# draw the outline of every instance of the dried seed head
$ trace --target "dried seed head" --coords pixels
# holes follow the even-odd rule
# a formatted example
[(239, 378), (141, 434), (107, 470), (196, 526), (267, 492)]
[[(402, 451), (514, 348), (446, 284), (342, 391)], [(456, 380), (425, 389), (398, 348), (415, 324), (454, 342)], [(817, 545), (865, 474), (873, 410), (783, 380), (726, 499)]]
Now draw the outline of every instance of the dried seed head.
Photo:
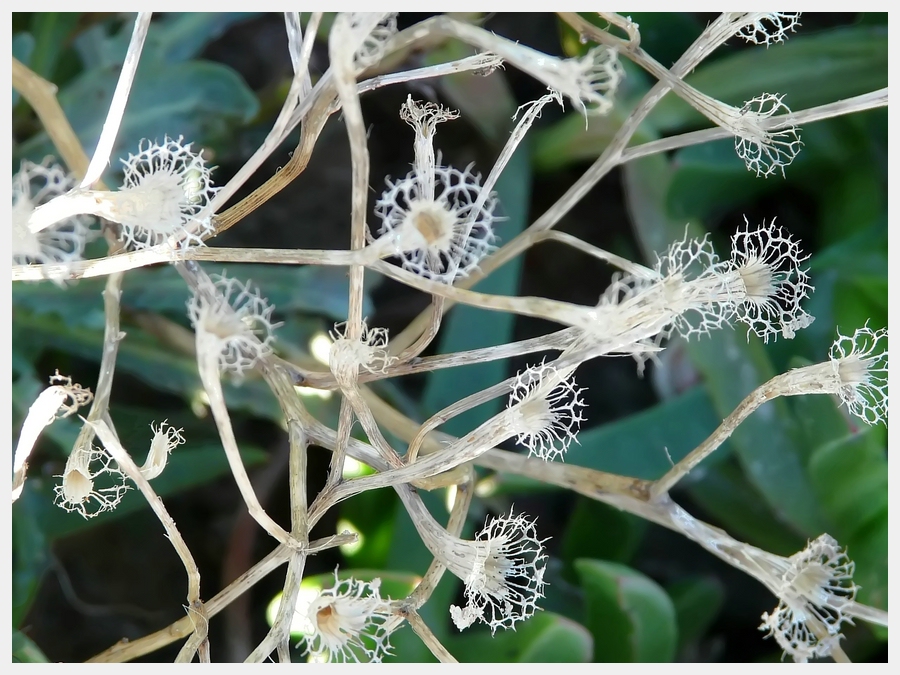
[(844, 620), (852, 624), (852, 620), (844, 615), (845, 608), (853, 602), (858, 587), (852, 581), (854, 565), (832, 537), (825, 534), (808, 544), (806, 548), (783, 562), (783, 571), (779, 579), (771, 581), (771, 585), (779, 599), (779, 605), (772, 614), (764, 613), (761, 628), (783, 648), (785, 655), (790, 655), (798, 662), (805, 662), (810, 658), (827, 657), (841, 638), (841, 627)]
[(121, 224), (121, 238), (130, 248), (141, 249), (159, 244), (175, 236), (182, 245), (202, 244), (202, 236), (212, 231), (211, 221), (207, 219), (200, 223), (200, 231), (189, 229), (194, 219), (209, 202), (217, 190), (211, 186), (211, 171), (199, 153), (192, 152), (190, 143), (183, 146), (181, 136), (176, 140), (166, 137), (162, 144), (152, 143), (146, 139), (141, 141), (138, 154), (129, 156), (127, 160), (121, 160), (124, 166), (124, 184), (119, 191), (108, 193), (94, 193), (105, 205), (102, 216)]
[(477, 535), (475, 541), (467, 541), (446, 535), (440, 559), (450, 571), (465, 582), (466, 607), (450, 606), (451, 619), (460, 631), (478, 621), (488, 624), (493, 634), (497, 628), (513, 628), (517, 622), (530, 618), (538, 610), (537, 601), (543, 597), (546, 556), (542, 540), (538, 540), (534, 521), (529, 520), (522, 514), (517, 516), (509, 515), (491, 519)]
[(758, 176), (767, 177), (779, 170), (785, 176), (784, 167), (790, 164), (799, 153), (802, 145), (799, 136), (799, 129), (789, 124), (785, 124), (773, 127), (763, 123), (777, 113), (791, 113), (790, 109), (782, 102), (784, 95), (765, 93), (745, 103), (733, 127), (735, 135), (735, 150), (750, 171), (755, 171)]
[(82, 214), (69, 216), (38, 232), (32, 232), (29, 227), (29, 220), (35, 208), (66, 192), (77, 182), (58, 165), (53, 163), (53, 157), (47, 157), (40, 165), (23, 160), (19, 172), (12, 177), (12, 264), (47, 263), (66, 263), (82, 259), (85, 244), (95, 235), (90, 229), (91, 218)]
[(803, 254), (797, 241), (772, 222), (752, 231), (745, 218), (745, 228), (732, 236), (732, 260), (722, 266), (722, 278), (733, 305), (736, 317), (766, 341), (779, 334), (792, 338), (795, 331), (810, 324), (813, 319), (801, 308), (801, 303), (813, 289), (809, 282), (808, 272), (800, 267), (810, 256)]
[(887, 420), (888, 393), (888, 374), (887, 329), (871, 330), (867, 325), (859, 329), (850, 337), (839, 335), (830, 351), (831, 362), (834, 374), (839, 384), (837, 393), (850, 412), (871, 426)]
[(340, 580), (335, 570), (335, 586), (323, 590), (311, 601), (304, 614), (307, 621), (305, 641), (307, 653), (320, 658), (326, 656), (330, 662), (359, 662), (361, 657), (371, 662), (381, 662), (383, 657), (390, 654), (389, 634), (385, 629), (384, 622), (391, 615), (390, 598), (382, 599), (380, 595), (380, 578), (367, 583), (351, 578)]
[(125, 483), (125, 476), (114, 464), (112, 457), (103, 450), (91, 446), (75, 448), (68, 459), (64, 473), (61, 477), (63, 482), (54, 488), (55, 496), (55, 504), (69, 512), (76, 511), (86, 519), (115, 508), (129, 487)]
[(272, 352), (273, 330), (281, 323), (272, 323), (273, 308), (259, 294), (257, 289), (251, 289), (250, 283), (244, 284), (237, 280), (223, 275), (214, 275), (202, 285), (187, 302), (188, 314), (196, 332), (198, 354), (210, 352), (219, 354), (219, 366), (222, 371), (240, 375)]
[[(376, 203), (375, 213), (382, 221), (378, 241), (386, 242), (395, 254), (400, 256), (405, 269), (433, 280), (448, 283), (465, 276), (477, 267), (478, 262), (493, 249), (496, 200), (493, 194), (481, 201), (480, 175), (471, 173), (471, 165), (463, 171), (450, 167), (436, 166), (431, 176), (422, 176), (416, 171), (410, 172), (405, 179), (394, 183), (387, 181), (389, 188)], [(431, 193), (433, 198), (428, 198), (425, 193)]]
[(558, 457), (563, 458), (570, 444), (574, 440), (583, 420), (581, 408), (586, 407), (580, 396), (583, 390), (575, 384), (572, 376), (561, 378), (553, 366), (542, 361), (539, 365), (530, 367), (518, 375), (509, 399), (508, 408), (517, 407), (513, 427), (517, 433), (517, 442), (528, 448), (530, 456), (537, 456), (547, 461), (552, 461)]
[(387, 353), (388, 333), (384, 328), (369, 328), (364, 321), (362, 324), (360, 340), (353, 340), (347, 337), (347, 322), (335, 324), (334, 330), (330, 333), (333, 341), (329, 351), (329, 367), (340, 386), (347, 387), (355, 386), (360, 369), (373, 373), (384, 373), (386, 369), (395, 359)]
[(148, 480), (158, 477), (164, 471), (170, 452), (178, 445), (183, 444), (185, 440), (182, 434), (183, 429), (176, 429), (164, 421), (157, 426), (153, 423), (149, 426), (154, 433), (145, 463), (140, 469), (141, 474)]
[(780, 43), (787, 39), (787, 32), (794, 32), (799, 24), (800, 13), (775, 12), (777, 13), (743, 13), (733, 15), (735, 23), (741, 26), (735, 33), (748, 42), (759, 45), (763, 43), (767, 47), (772, 44)]

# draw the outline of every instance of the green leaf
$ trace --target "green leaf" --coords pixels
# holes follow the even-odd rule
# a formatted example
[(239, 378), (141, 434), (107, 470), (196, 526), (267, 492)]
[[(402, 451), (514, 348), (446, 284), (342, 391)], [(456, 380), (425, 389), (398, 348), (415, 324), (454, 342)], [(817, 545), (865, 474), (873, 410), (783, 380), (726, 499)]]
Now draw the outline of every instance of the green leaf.
[[(161, 141), (166, 135), (173, 137), (183, 136), (197, 149), (223, 141), (236, 126), (246, 123), (255, 116), (258, 106), (257, 98), (236, 72), (224, 65), (203, 61), (193, 61), (184, 63), (160, 65), (154, 69), (151, 64), (138, 70), (112, 154), (111, 173), (119, 171), (119, 164), (115, 158), (137, 152), (141, 139)], [(59, 102), (80, 141), (89, 155), (94, 151), (118, 78), (119, 68), (87, 70), (65, 86), (58, 95)], [(55, 152), (46, 132), (41, 132), (16, 148), (16, 157), (38, 162), (45, 156)], [(119, 181), (109, 181), (113, 186)]]
[(540, 612), (527, 621), (517, 625), (514, 631), (501, 631), (492, 636), (488, 630), (471, 629), (462, 635), (453, 637), (445, 646), (462, 663), (589, 663), (593, 652), (593, 639), (589, 631), (583, 626), (562, 616), (548, 612)]
[[(594, 500), (579, 496), (573, 509), (570, 514), (563, 538), (561, 556), (567, 564), (568, 578), (574, 582), (575, 578), (573, 563), (577, 558), (593, 558), (622, 563), (628, 563), (636, 552), (643, 538), (647, 525), (646, 521), (633, 515)], [(597, 536), (597, 532), (603, 532), (603, 536)]]
[(815, 451), (809, 462), (810, 478), (824, 509), (834, 524), (832, 535), (841, 540), (854, 536), (887, 513), (888, 503), (888, 464), (884, 448), (873, 441), (873, 435), (867, 430), (824, 444)]
[[(97, 525), (102, 525), (149, 507), (145, 498), (133, 485), (115, 509), (87, 520), (76, 512), (69, 513), (54, 505), (54, 486), (59, 479), (55, 476), (51, 482), (39, 478), (29, 479), (25, 485), (32, 485), (39, 503), (36, 507), (37, 527), (49, 540), (70, 535)], [(205, 484), (231, 472), (223, 448), (211, 446), (190, 447), (186, 446), (173, 451), (162, 474), (151, 482), (154, 491), (164, 500), (168, 497)], [(269, 455), (259, 448), (245, 447), (240, 451), (245, 468), (264, 462)], [(160, 534), (164, 530), (160, 524)]]
[(13, 629), (12, 634), (12, 663), (48, 663), (49, 661), (38, 646), (27, 636), (19, 630)]
[(675, 607), (666, 592), (653, 580), (624, 565), (588, 559), (581, 559), (574, 562), (586, 596), (587, 610), (586, 625), (594, 636), (594, 662), (672, 662), (678, 640)]
[(260, 12), (192, 12), (188, 13), (166, 13), (153, 23), (152, 29), (148, 33), (141, 60), (164, 62), (170, 64), (179, 63), (199, 55), (205, 46), (225, 33), (231, 26), (259, 16)]
[(673, 164), (675, 169), (666, 198), (666, 208), (671, 218), (682, 219), (697, 217), (705, 219), (714, 219), (737, 205), (750, 203), (764, 193), (771, 192), (780, 187), (778, 183), (758, 179), (754, 173), (748, 171), (743, 161), (736, 155), (733, 140), (725, 139), (688, 147), (677, 151)]
[[(739, 108), (746, 102), (764, 92), (785, 94), (785, 104), (795, 111), (874, 91), (887, 86), (887, 29), (879, 26), (852, 26), (806, 36), (794, 36), (785, 42), (768, 48), (748, 48), (697, 68), (685, 81), (703, 93)], [(647, 118), (656, 128), (667, 131), (698, 125), (709, 126), (704, 117), (679, 98), (670, 94), (655, 107)]]
[[(450, 353), (511, 342), (515, 318), (511, 313), (487, 311), (457, 304), (445, 318), (441, 330), (440, 353)], [(443, 369), (431, 373), (423, 396), (423, 406), (426, 414), (433, 414), (464, 397), (494, 385), (507, 378), (507, 362), (502, 360), (468, 365), (459, 369)], [(526, 227), (531, 181), (528, 139), (527, 135), (514, 154), (497, 182), (496, 190), (503, 213), (507, 218), (497, 230), (504, 242), (511, 240)], [(518, 291), (522, 258), (518, 257), (504, 265), (474, 287), (479, 292), (514, 296)], [(505, 402), (498, 398), (449, 420), (441, 429), (457, 436), (464, 435), (496, 413)]]
[[(565, 455), (567, 463), (631, 477), (655, 480), (671, 468), (672, 464), (684, 457), (712, 433), (721, 421), (712, 405), (708, 394), (704, 387), (695, 387), (681, 395), (658, 404), (651, 408), (618, 421), (590, 429), (579, 434), (579, 444), (572, 444)], [(728, 452), (726, 448), (720, 448), (710, 459), (714, 462), (723, 458)]]
[(725, 589), (720, 581), (713, 577), (692, 577), (675, 582), (665, 589), (673, 603), (677, 618), (679, 641), (678, 651), (682, 652), (686, 647), (699, 640), (705, 635), (723, 608), (725, 601)]
[(76, 28), (81, 17), (79, 13), (71, 12), (36, 12), (32, 15), (31, 32), (35, 38), (35, 49), (30, 67), (35, 73), (48, 80), (53, 81), (58, 61), (68, 39)]

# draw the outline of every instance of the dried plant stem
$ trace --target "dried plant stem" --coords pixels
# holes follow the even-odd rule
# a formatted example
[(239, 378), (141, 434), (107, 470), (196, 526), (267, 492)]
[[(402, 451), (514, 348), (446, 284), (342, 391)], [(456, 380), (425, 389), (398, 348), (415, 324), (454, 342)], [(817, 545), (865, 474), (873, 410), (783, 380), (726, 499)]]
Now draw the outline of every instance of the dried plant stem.
[[(218, 367), (218, 352), (198, 344), (197, 353), (200, 377), (209, 402), (231, 471), (250, 514), (265, 531), (282, 544), (291, 548), (303, 550), (303, 544), (294, 538), (282, 528), (268, 515), (260, 504), (244, 467), (231, 424), (222, 389)], [(198, 331), (199, 337), (203, 331)]]
[[(460, 537), (463, 529), (474, 494), (474, 488), (475, 472), (471, 465), (466, 465), (463, 479), (455, 485), (455, 497), (446, 529), (453, 537)], [(426, 604), (442, 577), (447, 568), (435, 557), (420, 582), (406, 600), (401, 603), (401, 608), (414, 611)]]
[(152, 12), (139, 12), (136, 17), (132, 34), (109, 109), (100, 134), (94, 154), (79, 187), (85, 188), (90, 186), (99, 179), (109, 163), (110, 157), (123, 116), (152, 16)]
[(202, 642), (207, 639), (208, 617), (200, 595), (200, 573), (191, 553), (180, 534), (174, 521), (168, 513), (162, 502), (140, 470), (119, 442), (114, 432), (104, 420), (90, 421), (85, 420), (85, 424), (92, 428), (119, 466), (138, 488), (165, 529), (167, 536), (185, 568), (188, 582), (187, 597), (189, 611), (188, 616), (194, 626), (191, 638), (179, 654), (176, 662), (190, 662)]
[(459, 663), (446, 649), (428, 627), (415, 609), (408, 609), (403, 614), (416, 634), (428, 648), (435, 657), (442, 663)]
[(108, 410), (119, 344), (126, 335), (120, 331), (120, 307), (121, 287), (124, 275), (120, 272), (109, 276), (103, 294), (105, 318), (104, 341), (99, 374), (93, 402), (87, 418), (88, 424), (83, 424), (72, 450), (88, 447), (95, 435), (91, 423), (98, 422)]
[(764, 403), (781, 395), (775, 378), (756, 389), (741, 402), (737, 407), (720, 425), (715, 432), (675, 465), (664, 475), (653, 484), (649, 491), (649, 499), (654, 500), (667, 493), (685, 476), (696, 466), (725, 442), (739, 425), (753, 412)]
[(56, 98), (57, 86), (42, 78), (13, 57), (12, 62), (12, 87), (20, 93), (31, 106), (61, 157), (71, 172), (78, 176), (84, 176), (89, 165), (88, 159), (84, 152), (78, 139)]

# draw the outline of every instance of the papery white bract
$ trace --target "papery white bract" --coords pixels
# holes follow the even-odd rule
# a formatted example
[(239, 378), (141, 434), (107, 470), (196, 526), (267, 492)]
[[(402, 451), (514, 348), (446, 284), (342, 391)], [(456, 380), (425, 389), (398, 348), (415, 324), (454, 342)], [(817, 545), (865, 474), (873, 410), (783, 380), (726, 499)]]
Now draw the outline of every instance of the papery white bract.
[[(570, 444), (574, 440), (583, 420), (581, 408), (586, 407), (580, 395), (583, 390), (576, 385), (572, 376), (564, 379), (559, 378), (553, 365), (543, 363), (530, 367), (518, 375), (509, 398), (508, 408), (517, 406), (513, 428), (517, 433), (517, 442), (528, 448), (530, 456), (537, 456), (547, 461), (564, 456)], [(550, 389), (546, 389), (546, 380), (558, 380)], [(539, 388), (546, 391), (538, 392)]]
[(798, 662), (805, 662), (810, 658), (827, 657), (841, 637), (842, 622), (854, 623), (844, 615), (844, 609), (854, 601), (857, 587), (852, 580), (854, 565), (831, 536), (824, 534), (808, 544), (804, 550), (784, 560), (784, 569), (779, 580), (773, 584), (780, 603), (772, 614), (764, 613), (760, 630), (768, 631), (768, 636), (774, 637), (786, 655), (790, 655)]
[(196, 332), (198, 355), (208, 350), (219, 355), (218, 363), (221, 370), (239, 375), (251, 368), (262, 358), (272, 352), (273, 329), (281, 324), (272, 322), (273, 307), (250, 285), (222, 275), (213, 275), (208, 282), (204, 282), (187, 302), (188, 314)]
[(887, 329), (873, 330), (865, 326), (856, 330), (853, 336), (843, 336), (839, 334), (830, 351), (831, 362), (835, 375), (840, 383), (839, 396), (850, 412), (872, 426), (887, 419), (888, 354), (887, 345)]
[(466, 607), (450, 606), (450, 613), (456, 627), (461, 631), (477, 621), (488, 624), (493, 634), (497, 628), (513, 628), (517, 622), (530, 618), (538, 610), (537, 601), (543, 597), (546, 556), (542, 540), (538, 539), (534, 521), (527, 519), (522, 513), (516, 516), (510, 515), (491, 519), (477, 535), (474, 542), (453, 538), (446, 555), (442, 560), (449, 570), (465, 582)]
[(217, 190), (211, 186), (210, 168), (199, 153), (192, 152), (190, 143), (183, 145), (181, 136), (177, 140), (166, 137), (162, 144), (141, 141), (138, 154), (129, 156), (127, 160), (121, 160), (124, 166), (124, 182), (121, 189), (112, 193), (102, 193), (108, 203), (104, 216), (121, 224), (121, 238), (127, 246), (139, 249), (162, 243), (172, 236), (178, 237), (181, 245), (202, 244), (202, 236), (212, 231), (213, 227), (209, 218), (199, 223), (200, 231), (189, 229), (194, 219), (209, 202)]
[(390, 654), (389, 634), (384, 627), (385, 620), (391, 616), (390, 599), (382, 599), (380, 595), (380, 578), (368, 583), (351, 578), (340, 580), (335, 570), (335, 583), (331, 588), (320, 591), (310, 603), (304, 615), (307, 621), (305, 642), (308, 653), (316, 657), (327, 656), (329, 661), (358, 662), (363, 655), (371, 662), (381, 662), (383, 657)]
[(125, 477), (115, 464), (113, 458), (105, 451), (92, 446), (75, 448), (67, 461), (62, 477), (62, 483), (54, 487), (55, 499), (54, 503), (69, 512), (76, 511), (86, 519), (115, 508), (129, 487), (125, 482)]
[(93, 234), (89, 227), (92, 219), (84, 215), (70, 216), (36, 233), (28, 229), (29, 218), (35, 208), (66, 192), (76, 184), (75, 179), (66, 173), (61, 166), (54, 164), (52, 157), (48, 157), (39, 165), (26, 160), (22, 161), (20, 171), (13, 176), (12, 185), (12, 264), (44, 263), (66, 263), (82, 259), (85, 244)]

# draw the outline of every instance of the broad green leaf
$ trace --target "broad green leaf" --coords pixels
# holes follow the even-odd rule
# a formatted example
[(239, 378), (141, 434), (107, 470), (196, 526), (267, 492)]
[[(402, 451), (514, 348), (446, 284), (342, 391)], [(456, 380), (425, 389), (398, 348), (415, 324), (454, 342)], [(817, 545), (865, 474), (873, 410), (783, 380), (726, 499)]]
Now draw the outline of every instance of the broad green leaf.
[[(132, 484), (116, 508), (87, 520), (76, 512), (69, 513), (54, 504), (54, 487), (61, 478), (55, 477), (49, 481), (39, 478), (29, 479), (25, 485), (32, 485), (38, 502), (35, 508), (38, 529), (50, 540), (74, 534), (94, 526), (102, 525), (149, 507), (145, 498)], [(164, 501), (168, 497), (208, 483), (231, 472), (224, 451), (221, 447), (206, 446), (194, 447), (182, 446), (173, 451), (162, 474), (150, 483), (154, 490)], [(240, 450), (243, 463), (248, 468), (265, 461), (269, 455), (258, 448), (245, 447)], [(160, 524), (159, 533), (163, 534), (164, 530)]]
[[(591, 558), (623, 563), (628, 563), (636, 552), (646, 530), (647, 522), (641, 518), (594, 500), (579, 496), (570, 514), (562, 541), (561, 557), (567, 564), (568, 577), (574, 582), (575, 575), (571, 565), (577, 558)], [(603, 532), (603, 536), (597, 536), (597, 532)]]
[[(735, 206), (752, 203), (754, 199), (767, 192), (772, 192), (780, 187), (777, 183), (760, 179), (747, 169), (743, 161), (736, 155), (733, 140), (726, 139), (688, 147), (677, 151), (673, 163), (675, 169), (666, 199), (665, 208), (672, 218), (683, 219), (697, 217), (714, 219)], [(796, 168), (792, 164), (791, 173)]]
[(713, 577), (692, 577), (672, 583), (665, 588), (673, 603), (677, 618), (679, 641), (679, 653), (692, 643), (702, 638), (710, 628), (722, 609), (726, 599), (725, 588), (719, 580)]
[[(671, 462), (677, 462), (709, 436), (721, 421), (712, 405), (708, 394), (704, 387), (696, 387), (681, 395), (624, 419), (581, 432), (578, 437), (579, 444), (571, 444), (566, 455), (566, 463), (648, 480), (656, 480), (672, 467)], [(722, 447), (709, 460), (714, 462), (725, 456), (729, 449)]]
[(768, 505), (756, 489), (751, 485), (735, 460), (704, 468), (698, 466), (699, 478), (686, 484), (691, 500), (701, 506), (706, 513), (733, 536), (771, 552), (788, 556), (803, 548), (806, 540), (777, 519)]
[[(845, 545), (849, 556), (855, 564), (854, 581), (860, 588), (857, 594), (857, 601), (887, 610), (888, 606), (888, 588), (889, 532), (887, 511), (884, 511), (876, 520), (870, 521), (868, 525), (843, 541), (839, 541), (840, 545)], [(882, 639), (887, 639), (887, 630), (876, 626), (872, 626), (874, 633)]]
[(492, 636), (488, 630), (473, 628), (458, 636), (454, 636), (445, 646), (462, 663), (589, 663), (593, 652), (593, 638), (586, 628), (567, 618), (550, 612), (539, 612), (530, 619), (517, 625), (515, 630), (500, 631)]
[[(137, 152), (141, 139), (162, 142), (166, 135), (176, 138), (182, 136), (197, 149), (223, 141), (234, 128), (249, 121), (257, 113), (258, 103), (256, 97), (236, 72), (224, 65), (203, 61), (192, 61), (138, 69), (112, 155), (110, 174), (120, 171), (117, 159)], [(59, 102), (88, 155), (94, 151), (120, 72), (116, 69), (88, 70), (69, 83), (58, 95)], [(56, 154), (46, 132), (42, 132), (17, 147), (16, 157), (39, 161), (48, 154)]]
[(586, 626), (594, 636), (594, 662), (670, 662), (674, 659), (678, 636), (675, 608), (665, 590), (648, 577), (624, 565), (589, 559), (581, 559), (574, 562), (586, 597), (587, 613)]
[[(450, 353), (511, 342), (515, 318), (511, 313), (489, 311), (457, 304), (445, 318), (441, 328), (440, 353)], [(507, 362), (502, 360), (464, 366), (460, 368), (438, 370), (431, 373), (423, 397), (424, 412), (433, 414), (464, 397), (494, 385), (507, 378)], [(528, 137), (526, 136), (501, 175), (496, 187), (502, 213), (507, 219), (500, 224), (497, 231), (502, 241), (510, 241), (526, 227), (531, 181)], [(501, 295), (515, 295), (518, 291), (522, 258), (519, 257), (507, 263), (475, 286), (476, 291)], [(456, 417), (442, 426), (442, 430), (458, 436), (464, 435), (496, 413), (505, 402), (499, 398)]]
[(814, 453), (809, 461), (810, 478), (825, 511), (834, 524), (830, 533), (841, 541), (852, 536), (887, 514), (888, 500), (888, 465), (885, 449), (874, 441), (867, 428), (863, 431), (822, 445)]
[[(853, 26), (807, 35), (793, 36), (785, 42), (768, 48), (751, 47), (710, 63), (703, 64), (685, 78), (686, 82), (703, 93), (739, 108), (747, 101), (765, 92), (784, 94), (786, 104), (795, 111), (887, 87), (887, 27), (871, 26)], [(704, 118), (679, 98), (670, 93), (651, 112), (648, 118), (660, 130), (672, 130), (704, 124)]]
[(19, 630), (13, 629), (12, 636), (12, 663), (48, 663), (48, 660), (41, 650), (29, 637)]

